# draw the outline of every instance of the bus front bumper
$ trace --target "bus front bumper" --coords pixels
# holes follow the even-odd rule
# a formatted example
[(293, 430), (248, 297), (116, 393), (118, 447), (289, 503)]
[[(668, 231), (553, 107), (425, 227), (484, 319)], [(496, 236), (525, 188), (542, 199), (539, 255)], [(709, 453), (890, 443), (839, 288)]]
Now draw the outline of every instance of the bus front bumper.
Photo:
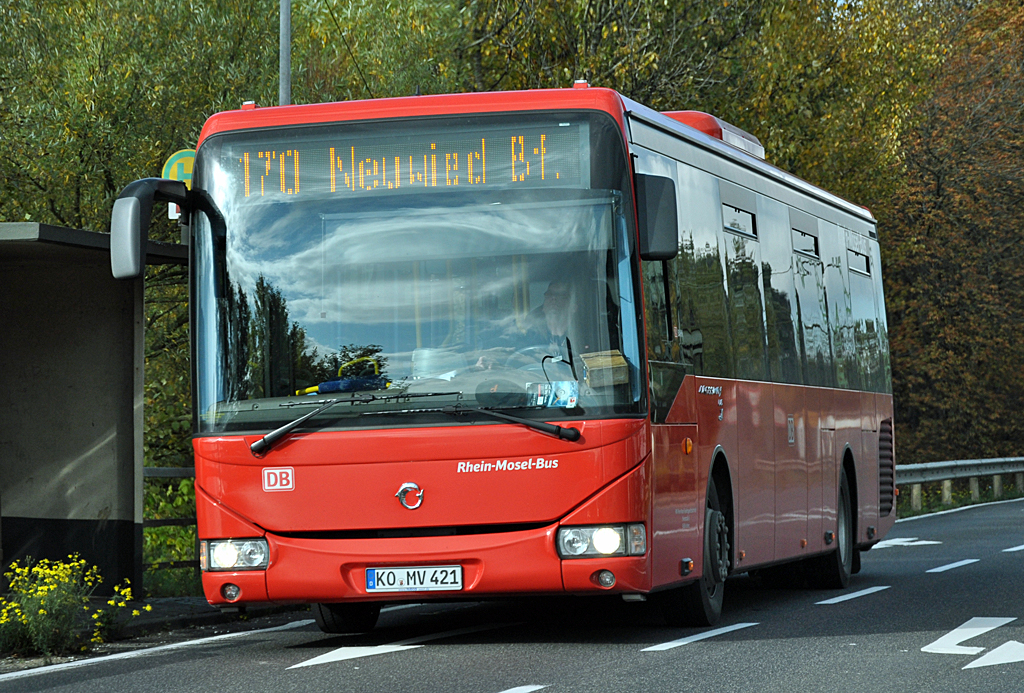
[[(260, 571), (204, 572), (203, 577), (204, 592), (212, 605), (223, 606), (260, 602), (303, 603), (354, 601), (422, 601), (426, 599), (479, 599), (523, 595), (634, 593), (650, 591), (648, 556), (560, 559), (554, 548), (558, 523), (539, 529), (478, 535), (375, 539), (307, 539), (265, 535), (270, 547), (270, 567)], [(368, 592), (365, 584), (367, 568), (450, 566), (462, 566), (462, 590)], [(602, 585), (597, 575), (608, 570), (616, 577), (611, 587)]]

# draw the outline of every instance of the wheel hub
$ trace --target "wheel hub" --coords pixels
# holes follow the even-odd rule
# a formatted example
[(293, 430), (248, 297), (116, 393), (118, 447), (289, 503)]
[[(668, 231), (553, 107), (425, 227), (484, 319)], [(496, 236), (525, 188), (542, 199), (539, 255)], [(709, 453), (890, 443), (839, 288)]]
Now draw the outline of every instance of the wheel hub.
[(706, 554), (708, 558), (708, 564), (706, 568), (706, 575), (715, 583), (721, 583), (726, 580), (730, 565), (729, 554), (730, 546), (728, 536), (728, 529), (724, 513), (711, 509), (707, 509), (706, 516), (705, 534), (706, 540)]

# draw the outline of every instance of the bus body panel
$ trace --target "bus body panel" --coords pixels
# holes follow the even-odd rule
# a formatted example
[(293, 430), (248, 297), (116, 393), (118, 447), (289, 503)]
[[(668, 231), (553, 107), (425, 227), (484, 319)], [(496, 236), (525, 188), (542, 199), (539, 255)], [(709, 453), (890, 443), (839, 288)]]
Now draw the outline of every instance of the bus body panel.
[[(581, 442), (570, 443), (519, 427), (500, 424), (445, 428), (329, 432), (295, 435), (259, 459), (248, 450), (256, 436), (196, 438), (195, 442), (198, 463), (197, 485), (218, 502), (270, 532), (316, 532), (414, 527), (487, 525), (556, 521), (605, 485), (624, 474), (648, 454), (642, 421), (580, 421)], [(411, 512), (395, 497), (403, 483), (415, 483), (423, 490), (422, 505)], [(294, 477), (289, 490), (265, 489), (264, 470), (288, 469)], [(436, 435), (433, 445), (423, 444)]]
[[(806, 411), (809, 405), (813, 406), (813, 393), (810, 388), (776, 384), (771, 387), (774, 403), (775, 490), (775, 554), (780, 557), (814, 552), (811, 546), (802, 547), (801, 542), (811, 540), (811, 517), (817, 518), (820, 525), (820, 478), (812, 478), (810, 459), (815, 459), (808, 452), (806, 428)], [(814, 470), (820, 475), (820, 466)]]
[(652, 500), (651, 469), (652, 455), (647, 455), (642, 463), (625, 475), (603, 488), (581, 505), (563, 517), (559, 522), (563, 525), (592, 525), (634, 522), (648, 519)]
[[(257, 537), (264, 535), (264, 530), (225, 506), (207, 493), (197, 479), (195, 486), (198, 537), (203, 538), (228, 538)], [(197, 454), (197, 476), (203, 460)]]
[(221, 591), (224, 585), (234, 585), (240, 588), (239, 597), (233, 601), (244, 603), (273, 601), (273, 598), (269, 596), (267, 588), (267, 576), (265, 571), (251, 572), (236, 571), (238, 572), (203, 572), (202, 579), (204, 594), (210, 604), (223, 606), (232, 603), (224, 597)]
[[(699, 447), (694, 444), (698, 440), (697, 425), (688, 424), (652, 425), (654, 443), (653, 447), (652, 512), (649, 537), (650, 550), (653, 557), (652, 578), (654, 586), (662, 586), (681, 581), (680, 561), (691, 558), (695, 563), (695, 571), (699, 576), (698, 567), (702, 562), (701, 540), (704, 521), (703, 505), (697, 502), (703, 495), (703, 488), (698, 485), (699, 469), (707, 467), (699, 464)], [(686, 440), (692, 443), (688, 454)]]
[[(734, 423), (738, 457), (730, 462), (741, 473), (734, 477), (734, 488), (740, 497), (736, 505), (737, 525), (737, 543), (746, 546), (747, 560), (753, 562), (770, 561), (777, 557), (775, 550), (777, 526), (776, 495), (779, 484), (777, 465), (774, 459), (774, 422), (771, 384), (737, 380), (735, 386)], [(804, 481), (788, 479), (786, 483), (796, 485), (798, 493), (803, 496)], [(728, 409), (724, 416), (730, 420)]]
[(851, 491), (856, 491), (856, 499), (851, 498), (855, 508), (854, 519), (857, 526), (856, 542), (862, 541), (861, 537), (866, 536), (866, 527), (863, 521), (865, 510), (864, 501), (865, 477), (874, 477), (862, 453), (863, 447), (861, 437), (860, 392), (845, 390), (834, 391), (832, 407), (835, 417), (836, 454), (834, 471), (830, 478), (833, 484), (831, 489), (826, 488), (824, 502), (833, 518), (837, 514), (838, 492), (846, 452), (853, 458), (856, 478), (851, 480)]

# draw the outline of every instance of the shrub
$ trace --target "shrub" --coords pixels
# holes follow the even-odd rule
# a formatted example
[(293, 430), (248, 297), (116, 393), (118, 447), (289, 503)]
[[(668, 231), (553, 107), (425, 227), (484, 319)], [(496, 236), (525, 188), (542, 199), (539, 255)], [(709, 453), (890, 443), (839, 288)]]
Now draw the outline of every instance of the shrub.
[[(92, 635), (91, 642), (98, 643), (116, 631), (124, 623), (121, 614), (132, 597), (128, 583), (114, 588), (114, 595), (105, 606), (94, 610), (90, 605), (90, 598), (102, 579), (96, 566), (88, 567), (85, 560), (73, 553), (66, 561), (34, 560), (26, 558), (23, 566), (16, 560), (4, 575), (9, 583), (8, 596), (0, 600), (0, 653), (41, 653), (46, 656), (87, 649), (89, 644), (82, 642), (86, 624)], [(140, 611), (134, 610), (132, 616), (138, 615)]]

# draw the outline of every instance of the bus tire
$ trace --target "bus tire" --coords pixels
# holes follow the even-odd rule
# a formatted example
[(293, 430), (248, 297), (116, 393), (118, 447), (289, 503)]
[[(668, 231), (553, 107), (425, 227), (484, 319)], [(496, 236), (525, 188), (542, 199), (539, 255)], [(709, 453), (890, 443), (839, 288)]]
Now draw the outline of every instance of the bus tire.
[(325, 633), (338, 634), (365, 633), (371, 631), (377, 623), (381, 608), (381, 603), (354, 602), (356, 603), (316, 603), (311, 606), (318, 627)]
[(841, 478), (837, 509), (837, 547), (831, 552), (814, 559), (809, 571), (813, 586), (822, 589), (841, 589), (848, 586), (853, 569), (855, 542), (853, 514), (848, 476), (844, 471)]
[(730, 564), (729, 528), (727, 522), (728, 514), (722, 511), (714, 480), (710, 479), (708, 488), (705, 514), (703, 564), (701, 577), (696, 581), (664, 593), (664, 616), (670, 626), (708, 626), (716, 624), (721, 616), (724, 599), (724, 587)]

